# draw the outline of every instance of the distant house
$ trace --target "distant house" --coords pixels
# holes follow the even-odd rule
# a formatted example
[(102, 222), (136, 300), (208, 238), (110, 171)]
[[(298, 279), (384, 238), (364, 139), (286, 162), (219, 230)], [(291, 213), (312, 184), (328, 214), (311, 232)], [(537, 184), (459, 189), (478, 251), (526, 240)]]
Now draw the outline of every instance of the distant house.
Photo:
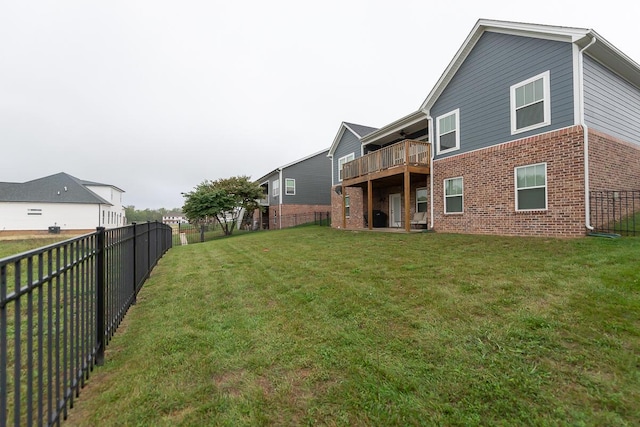
[(327, 215), (331, 209), (331, 164), (327, 156), (328, 151), (326, 149), (277, 168), (255, 181), (264, 188), (265, 196), (260, 202), (261, 208), (254, 212), (254, 227), (265, 229), (276, 229), (285, 228), (312, 221), (317, 214)]
[(172, 224), (183, 224), (188, 223), (188, 221), (186, 217), (182, 212), (176, 211), (171, 211), (162, 216), (162, 223), (171, 225)]
[(116, 186), (78, 179), (66, 173), (60, 173), (22, 183), (14, 183), (0, 182), (0, 233), (19, 232), (74, 232), (91, 231), (100, 226), (107, 228), (115, 228), (126, 224), (125, 210), (122, 205), (122, 195), (124, 191)]
[(417, 214), (425, 219), (428, 229), (449, 232), (515, 235), (583, 236), (593, 229), (591, 192), (603, 190), (640, 190), (640, 66), (593, 30), (488, 20), (479, 20), (419, 109), (360, 138), (361, 146), (343, 150), (348, 141), (341, 141), (335, 149), (332, 200), (333, 208), (343, 219), (333, 218), (332, 226), (349, 228), (396, 227), (409, 231)]

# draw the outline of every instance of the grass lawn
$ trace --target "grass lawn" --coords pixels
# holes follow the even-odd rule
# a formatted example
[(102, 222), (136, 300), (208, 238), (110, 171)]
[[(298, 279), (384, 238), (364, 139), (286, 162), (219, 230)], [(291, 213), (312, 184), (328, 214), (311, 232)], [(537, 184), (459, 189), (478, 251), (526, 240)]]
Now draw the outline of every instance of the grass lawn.
[(640, 425), (640, 238), (569, 240), (435, 234), (390, 234), (340, 231), (315, 226), (243, 235), (171, 249), (161, 260), (108, 348), (105, 365), (95, 370), (65, 425), (345, 425), (584, 425), (611, 426)]
[(73, 238), (73, 236), (62, 236), (58, 235), (57, 237), (46, 237), (30, 238), (11, 240), (0, 240), (0, 259), (17, 254), (53, 244), (68, 239)]

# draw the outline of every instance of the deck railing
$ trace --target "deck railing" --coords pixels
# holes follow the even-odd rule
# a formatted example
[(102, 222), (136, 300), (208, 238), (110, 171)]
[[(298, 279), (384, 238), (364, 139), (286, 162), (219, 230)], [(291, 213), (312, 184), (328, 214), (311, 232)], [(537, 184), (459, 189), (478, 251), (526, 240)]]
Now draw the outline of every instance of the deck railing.
[(342, 178), (344, 180), (352, 179), (389, 169), (394, 167), (411, 165), (418, 166), (429, 166), (430, 156), (430, 143), (411, 140), (405, 140), (398, 143), (385, 147), (356, 159), (343, 165)]

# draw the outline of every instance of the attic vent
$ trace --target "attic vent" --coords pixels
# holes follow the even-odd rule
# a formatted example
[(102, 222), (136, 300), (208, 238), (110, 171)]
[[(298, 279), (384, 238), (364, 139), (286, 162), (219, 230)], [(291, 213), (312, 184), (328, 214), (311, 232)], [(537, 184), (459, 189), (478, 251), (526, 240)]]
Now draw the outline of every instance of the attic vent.
[(27, 215), (42, 215), (42, 209), (32, 208), (34, 209), (27, 209)]

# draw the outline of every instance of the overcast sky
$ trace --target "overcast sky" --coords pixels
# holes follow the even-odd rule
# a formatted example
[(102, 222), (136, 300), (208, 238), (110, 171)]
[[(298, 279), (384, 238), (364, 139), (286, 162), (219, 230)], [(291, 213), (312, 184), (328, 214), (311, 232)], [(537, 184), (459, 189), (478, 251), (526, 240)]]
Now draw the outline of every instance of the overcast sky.
[(139, 208), (182, 207), (182, 194), (203, 181), (245, 174), (255, 180), (273, 169), (329, 147), (343, 120), (379, 128), (418, 109), (479, 18), (586, 28), (592, 28), (635, 61), (640, 63), (639, 8), (637, 1), (539, 1), (531, 3), (513, 1), (422, 1), (402, 0), (372, 1), (209, 0), (43, 1), (3, 0), (0, 5), (0, 182), (24, 182), (63, 171), (81, 179), (115, 185), (125, 191), (124, 204)]

